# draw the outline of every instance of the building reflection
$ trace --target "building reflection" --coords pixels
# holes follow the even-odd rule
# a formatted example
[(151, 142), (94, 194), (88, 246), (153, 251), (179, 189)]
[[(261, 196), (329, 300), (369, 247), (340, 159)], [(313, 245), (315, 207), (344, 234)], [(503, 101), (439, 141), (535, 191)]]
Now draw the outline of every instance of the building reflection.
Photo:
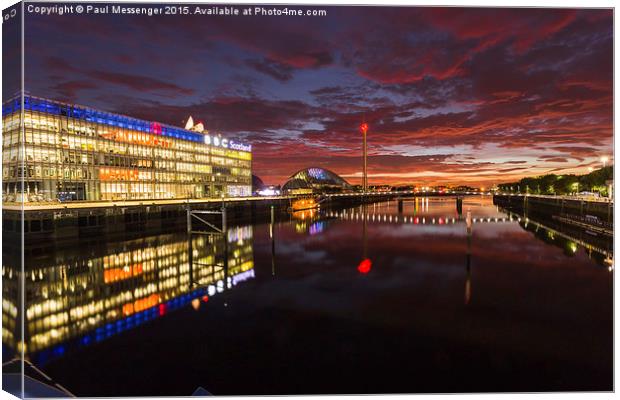
[[(15, 351), (21, 348), (20, 342), (21, 336), (21, 304), (23, 283), (19, 284), (21, 279), (22, 283), (24, 278), (18, 273), (17, 267), (21, 262), (21, 257), (16, 257), (14, 267), (7, 267), (4, 263), (2, 267), (2, 332), (3, 354), (3, 362), (5, 362), (5, 347), (11, 351)], [(3, 250), (3, 262), (7, 263), (8, 253)]]
[[(43, 258), (27, 255), (24, 276), (19, 271), (19, 263), (6, 256), (2, 269), (3, 283), (3, 344), (14, 351), (24, 348), (25, 357), (37, 362), (43, 362), (51, 357), (60, 356), (72, 346), (83, 346), (95, 343), (186, 306), (197, 308), (196, 301), (208, 302), (209, 298), (235, 286), (243, 281), (254, 277), (253, 231), (251, 226), (229, 228), (224, 236), (197, 235), (192, 240), (193, 263), (190, 269), (187, 236), (175, 234), (156, 236), (105, 245), (100, 249), (78, 248), (45, 252), (52, 255)], [(22, 317), (17, 304), (18, 283), (21, 278), (26, 280), (24, 335), (23, 344), (17, 331)], [(29, 249), (28, 254), (37, 253)]]
[(295, 221), (295, 229), (296, 233), (314, 235), (324, 232), (327, 227), (327, 222), (325, 219), (325, 213), (321, 213), (321, 209), (316, 208), (299, 211), (294, 211), (290, 214), (293, 221)]

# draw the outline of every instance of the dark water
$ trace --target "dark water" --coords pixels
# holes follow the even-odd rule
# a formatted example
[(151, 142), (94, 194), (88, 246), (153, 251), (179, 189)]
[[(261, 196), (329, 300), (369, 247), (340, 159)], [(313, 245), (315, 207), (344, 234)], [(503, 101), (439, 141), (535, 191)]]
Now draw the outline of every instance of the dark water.
[[(26, 295), (31, 311), (29, 358), (56, 381), (78, 396), (191, 395), (199, 386), (216, 395), (416, 392), (612, 390), (613, 334), (613, 272), (602, 255), (528, 220), (499, 211), (488, 198), (465, 198), (462, 216), (457, 215), (454, 198), (429, 199), (406, 203), (401, 214), (394, 202), (350, 209), (300, 213), (272, 226), (268, 223), (232, 228), (227, 235), (228, 269), (212, 265), (224, 263), (224, 240), (206, 237), (194, 238), (194, 263), (190, 279), (199, 285), (190, 288), (186, 235), (177, 234), (121, 242), (93, 243), (30, 256), (27, 268), (33, 289)], [(468, 210), (474, 222), (468, 238), (465, 219)]]

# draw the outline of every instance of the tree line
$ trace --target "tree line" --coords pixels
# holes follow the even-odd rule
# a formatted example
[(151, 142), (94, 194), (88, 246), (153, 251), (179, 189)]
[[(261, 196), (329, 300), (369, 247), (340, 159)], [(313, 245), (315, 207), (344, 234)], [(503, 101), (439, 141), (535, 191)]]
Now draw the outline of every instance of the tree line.
[(608, 196), (608, 185), (606, 182), (613, 179), (613, 166), (608, 166), (583, 175), (568, 174), (564, 175), (548, 174), (536, 177), (526, 177), (517, 182), (499, 184), (498, 188), (504, 192), (557, 195), (569, 195), (584, 192), (591, 192), (598, 193), (602, 196)]

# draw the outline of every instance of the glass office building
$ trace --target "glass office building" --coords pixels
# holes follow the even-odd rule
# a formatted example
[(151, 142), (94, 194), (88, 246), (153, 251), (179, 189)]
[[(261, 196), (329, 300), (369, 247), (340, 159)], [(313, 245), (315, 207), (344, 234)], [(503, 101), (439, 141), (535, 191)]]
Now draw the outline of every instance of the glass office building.
[(20, 131), (21, 96), (3, 103), (3, 158), (3, 202), (37, 203), (75, 201), (102, 201), (156, 199), (196, 199), (225, 196), (234, 197), (251, 195), (251, 145), (206, 132), (199, 132), (96, 110), (89, 108), (26, 95), (23, 110), (23, 132)]

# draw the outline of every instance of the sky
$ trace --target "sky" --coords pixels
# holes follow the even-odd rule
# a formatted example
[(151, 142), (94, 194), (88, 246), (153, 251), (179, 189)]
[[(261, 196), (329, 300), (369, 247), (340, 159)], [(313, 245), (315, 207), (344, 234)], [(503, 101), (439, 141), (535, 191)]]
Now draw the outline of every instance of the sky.
[(315, 6), (327, 11), (327, 16), (181, 16), (85, 15), (44, 16), (25, 14), (25, 87), (31, 94), (180, 126), (191, 116), (203, 122), (209, 131), (253, 144), (253, 173), (269, 184), (280, 184), (300, 169), (317, 165), (331, 170), (353, 183), (360, 183), (362, 170), (360, 122), (368, 122), (369, 184), (463, 184), (486, 186), (547, 173), (587, 173), (588, 167), (601, 167), (600, 156), (612, 157), (613, 143), (613, 30), (612, 9), (549, 9)]

